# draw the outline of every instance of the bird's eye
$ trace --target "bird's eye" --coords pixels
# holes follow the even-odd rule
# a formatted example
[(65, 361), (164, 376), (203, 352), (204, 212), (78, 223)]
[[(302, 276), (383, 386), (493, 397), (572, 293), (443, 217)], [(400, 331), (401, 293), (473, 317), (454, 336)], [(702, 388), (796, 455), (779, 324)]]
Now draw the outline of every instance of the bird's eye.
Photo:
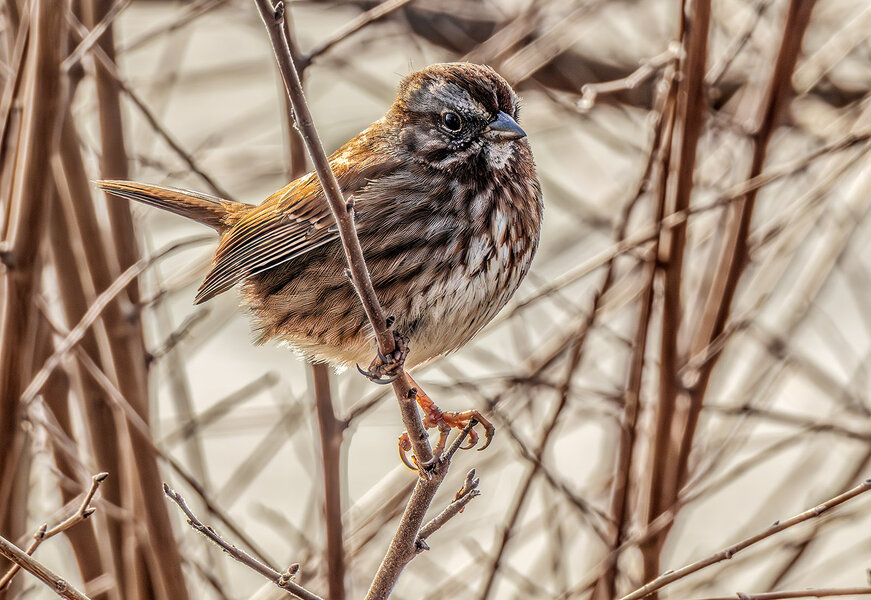
[(442, 114), (442, 123), (444, 127), (448, 130), (452, 132), (458, 132), (462, 127), (462, 121), (459, 115), (451, 111), (447, 111)]

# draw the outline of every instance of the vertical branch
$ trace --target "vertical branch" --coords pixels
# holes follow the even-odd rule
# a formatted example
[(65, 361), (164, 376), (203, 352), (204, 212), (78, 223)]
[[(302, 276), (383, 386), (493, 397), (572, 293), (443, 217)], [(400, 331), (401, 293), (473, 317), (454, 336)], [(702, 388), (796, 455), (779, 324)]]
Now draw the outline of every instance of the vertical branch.
[[(700, 323), (695, 333), (690, 355), (697, 354), (722, 334), (725, 329), (740, 278), (749, 262), (749, 250), (748, 241), (752, 217), (759, 188), (755, 187), (729, 207), (729, 226), (722, 248), (716, 272)], [(784, 23), (781, 41), (767, 89), (758, 108), (757, 125), (752, 137), (753, 151), (748, 181), (760, 175), (764, 164), (769, 142), (780, 115), (792, 94), (792, 76), (814, 5), (816, 0), (791, 0)], [(696, 380), (690, 391), (690, 405), (687, 420), (688, 438), (681, 447), (678, 461), (680, 482), (686, 478), (691, 442), (699, 417), (704, 397), (717, 357), (706, 362), (698, 372)]]
[[(101, 291), (110, 285), (113, 278), (107, 260), (107, 253), (103, 244), (100, 229), (82, 156), (78, 136), (71, 114), (68, 110), (61, 131), (59, 152), (53, 166), (59, 201), (53, 216), (54, 226), (66, 229), (60, 240), (51, 239), (55, 254), (55, 270), (66, 274), (59, 278), (60, 301), (68, 326), (77, 323), (87, 310), (95, 292)], [(121, 474), (115, 421), (105, 395), (98, 385), (89, 377), (79, 377), (79, 407), (88, 425), (88, 430), (98, 435), (90, 435), (89, 446), (98, 467), (102, 470), (115, 474)], [(103, 322), (85, 332), (81, 342), (83, 350), (116, 382), (118, 377), (111, 349), (115, 348), (106, 332), (108, 326), (120, 317), (117, 303), (112, 303), (104, 315)], [(122, 524), (116, 519), (107, 519), (105, 534), (108, 542), (104, 545), (113, 561), (109, 571), (120, 577), (123, 567), (121, 560)], [(104, 484), (103, 497), (112, 504), (121, 505), (121, 477), (113, 477)], [(80, 245), (84, 264), (70, 272), (61, 262), (81, 254), (74, 248), (76, 244)]]
[[(347, 204), (330, 166), (312, 119), (290, 49), (284, 22), (284, 5), (281, 1), (274, 6), (270, 0), (255, 0), (270, 37), (283, 80), (294, 109), (294, 114), (337, 226), (353, 283), (362, 303), (382, 354), (387, 355), (395, 350), (395, 342), (369, 276), (353, 220), (353, 204)], [(419, 477), (388, 550), (369, 589), (367, 600), (387, 598), (404, 568), (417, 554), (418, 534), (427, 510), (449, 468), (451, 451), (443, 457), (435, 457), (415, 402), (416, 393), (400, 365), (393, 386), (399, 403), (403, 421), (421, 470)]]
[[(653, 437), (646, 522), (651, 523), (674, 503), (677, 487), (676, 456), (680, 433), (673, 427), (679, 391), (677, 376), (679, 363), (678, 348), (682, 312), (681, 287), (686, 236), (686, 220), (664, 234), (662, 264), (663, 295), (662, 308), (662, 328), (660, 350), (659, 392)], [(697, 146), (707, 105), (704, 84), (711, 10), (710, 0), (692, 0), (686, 10), (681, 12), (684, 56), (680, 64), (681, 77), (677, 94), (673, 141), (674, 158), (672, 195), (668, 209), (672, 214), (688, 210), (693, 184), (693, 178)], [(642, 545), (643, 565), (643, 579), (647, 581), (659, 574), (659, 557), (667, 532), (667, 527)]]
[[(130, 448), (118, 447), (119, 455), (131, 457), (129, 463), (121, 466), (127, 473), (120, 476), (127, 484), (122, 502), (131, 510), (143, 514), (151, 534), (144, 544), (136, 537), (131, 549), (125, 553), (125, 569), (129, 578), (136, 577), (140, 594), (146, 596), (163, 593), (174, 600), (188, 598), (181, 567), (181, 558), (176, 546), (166, 505), (162, 500), (162, 483), (155, 455), (146, 434), (134, 428), (129, 435)], [(127, 287), (127, 297), (117, 299), (106, 314), (107, 326), (112, 333), (112, 358), (119, 376), (116, 384), (129, 403), (145, 422), (149, 419), (146, 360), (141, 321), (131, 305), (136, 305), (140, 299), (136, 282)], [(101, 177), (126, 179), (128, 171), (120, 101), (120, 85), (106, 64), (95, 60), (97, 93), (100, 114), (101, 158)], [(129, 204), (112, 201), (108, 203), (108, 213), (115, 255), (122, 270), (137, 262), (138, 253)], [(96, 27), (111, 9), (112, 0), (90, 0), (83, 4), (84, 20), (89, 27)], [(114, 60), (114, 44), (112, 27), (108, 25), (96, 45), (102, 55)], [(118, 444), (124, 445), (125, 436), (119, 435)]]
[[(328, 594), (329, 600), (344, 600), (345, 559), (343, 525), (341, 462), (341, 454), (346, 422), (336, 417), (330, 381), (330, 370), (326, 364), (312, 364), (311, 369), (315, 400), (315, 407), (319, 425), (324, 491), (324, 513), (326, 533), (326, 547)], [(284, 117), (287, 126), (289, 163), (286, 170), (290, 180), (295, 180), (306, 173), (306, 163), (305, 144), (293, 120), (292, 106), (287, 94), (281, 94), (282, 104), (285, 108)], [(284, 28), (289, 50), (296, 66), (301, 64), (289, 21), (284, 19)], [(304, 66), (298, 66), (297, 71), (301, 85), (304, 72)]]
[[(624, 414), (621, 422), (610, 504), (610, 515), (613, 522), (613, 534), (608, 551), (607, 566), (596, 584), (593, 597), (599, 600), (609, 600), (616, 597), (617, 566), (621, 548), (630, 523), (630, 487), (635, 456), (636, 430), (640, 407), (642, 380), (645, 363), (645, 357), (653, 307), (656, 260), (659, 253), (659, 236), (654, 240), (650, 258), (644, 267), (645, 284), (639, 302), (640, 307), (632, 347), (632, 353), (624, 398)], [(636, 199), (646, 192), (652, 182), (656, 182), (654, 223), (660, 223), (664, 206), (667, 159), (669, 155), (673, 123), (675, 91), (672, 71), (664, 77), (669, 84), (658, 114), (650, 157)]]
[[(65, 222), (58, 194), (53, 192), (52, 199), (49, 242), (51, 247), (51, 265), (56, 274), (61, 301), (68, 324), (75, 323), (84, 315), (88, 306), (87, 295), (83, 287), (82, 278), (87, 277), (87, 270), (80, 267), (73, 258), (77, 255), (72, 246), (72, 240), (78, 238), (76, 229)], [(84, 580), (88, 581), (105, 572), (112, 572), (112, 567), (103, 566), (91, 520), (83, 526), (70, 531), (69, 536)], [(104, 407), (105, 399), (101, 389), (83, 371), (79, 369), (76, 393), (82, 398), (87, 399), (83, 404), (91, 422), (96, 422), (101, 412), (96, 406)], [(76, 439), (70, 420), (68, 390), (54, 390), (47, 382), (44, 394), (47, 403), (51, 408), (64, 432), (71, 438)], [(55, 461), (62, 473), (73, 481), (80, 479), (69, 459), (61, 452), (55, 452)], [(99, 360), (96, 337), (91, 329), (83, 338), (81, 348), (95, 360)], [(38, 361), (39, 366), (51, 355), (52, 348), (50, 343)], [(74, 496), (61, 484), (60, 489), (65, 502)], [(63, 125), (62, 137), (67, 135), (72, 125), (68, 118)], [(95, 600), (109, 597), (109, 592), (95, 596)], [(55, 370), (51, 375), (55, 379), (63, 371)], [(57, 178), (63, 173), (56, 173)]]
[[(330, 381), (330, 370), (326, 364), (311, 364), (311, 370), (314, 393), (315, 407), (319, 425), (324, 491), (324, 511), (326, 538), (327, 580), (330, 599), (344, 600), (345, 561), (342, 509), (341, 451), (346, 423), (336, 417)], [(291, 102), (287, 94), (281, 94), (281, 101), (285, 109), (283, 116), (287, 129), (288, 161), (286, 172), (290, 180), (297, 179), (306, 173), (306, 163), (305, 144), (294, 122)], [(284, 31), (288, 44), (288, 49), (297, 67), (297, 74), (302, 84), (305, 66), (300, 61), (289, 20), (284, 19)]]
[(31, 37), (22, 68), (24, 72), (17, 100), (23, 106), (18, 147), (5, 159), (14, 161), (10, 194), (3, 202), (2, 257), (5, 269), (0, 270), (2, 299), (0, 303), (0, 435), (5, 449), (0, 455), (0, 531), (15, 537), (22, 532), (24, 510), (23, 497), (27, 490), (20, 469), (26, 464), (21, 455), (24, 450), (24, 432), (20, 429), (21, 411), (20, 396), (32, 374), (30, 360), (33, 350), (33, 336), (37, 314), (31, 301), (38, 285), (40, 244), (48, 210), (47, 205), (51, 184), (45, 173), (45, 158), (53, 152), (56, 127), (60, 117), (60, 61), (64, 50), (65, 31), (62, 14), (65, 8), (50, 0), (33, 0), (30, 4)]
[(326, 535), (328, 582), (328, 597), (332, 600), (341, 600), (345, 597), (344, 576), (345, 572), (342, 517), (341, 452), (345, 423), (335, 417), (330, 389), (330, 377), (328, 365), (315, 363), (311, 366), (314, 383), (315, 402), (320, 434), (324, 484), (324, 510), (326, 526)]

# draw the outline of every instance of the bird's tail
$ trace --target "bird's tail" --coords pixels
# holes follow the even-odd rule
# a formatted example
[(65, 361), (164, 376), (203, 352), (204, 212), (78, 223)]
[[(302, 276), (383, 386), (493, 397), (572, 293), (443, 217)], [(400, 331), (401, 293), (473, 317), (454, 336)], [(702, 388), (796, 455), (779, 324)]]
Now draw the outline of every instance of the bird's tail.
[(94, 182), (97, 187), (119, 197), (137, 201), (169, 211), (211, 227), (222, 233), (236, 222), (253, 207), (247, 204), (227, 200), (201, 193), (180, 189), (120, 180), (99, 180)]

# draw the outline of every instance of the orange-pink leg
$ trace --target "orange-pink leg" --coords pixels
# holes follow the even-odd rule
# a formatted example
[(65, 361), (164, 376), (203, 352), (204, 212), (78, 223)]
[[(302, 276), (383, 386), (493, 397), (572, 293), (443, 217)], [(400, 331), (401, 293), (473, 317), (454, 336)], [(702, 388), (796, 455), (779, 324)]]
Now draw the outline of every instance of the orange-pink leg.
[[(435, 403), (422, 389), (410, 375), (406, 373), (409, 385), (417, 390), (416, 399), (424, 414), (423, 423), (425, 429), (438, 428), (440, 433), (438, 442), (434, 451), (434, 456), (440, 457), (444, 452), (448, 436), (452, 428), (464, 430), (473, 420), (482, 426), (484, 430), (485, 444), (478, 450), (483, 450), (491, 443), (495, 430), (494, 426), (476, 410), (470, 410), (462, 412), (444, 412)], [(417, 469), (416, 459), (412, 456), (413, 464), (408, 458), (406, 453), (411, 449), (411, 444), (407, 433), (403, 433), (399, 439), (399, 448), (400, 456), (404, 464), (413, 470)], [(475, 446), (480, 438), (478, 434), (472, 427), (469, 431), (469, 442), (461, 449), (469, 449)]]

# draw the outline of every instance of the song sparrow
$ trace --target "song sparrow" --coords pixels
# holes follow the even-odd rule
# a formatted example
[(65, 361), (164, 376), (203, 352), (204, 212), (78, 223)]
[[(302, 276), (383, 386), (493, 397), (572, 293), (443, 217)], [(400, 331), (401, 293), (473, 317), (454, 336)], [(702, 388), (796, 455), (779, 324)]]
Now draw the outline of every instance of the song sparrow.
[[(346, 197), (355, 197), (355, 218), (361, 246), (379, 299), (387, 315), (394, 316), (394, 330), (408, 341), (407, 368), (464, 346), (505, 305), (527, 273), (538, 243), (542, 209), (541, 192), (526, 135), (517, 123), (518, 99), (508, 83), (489, 67), (467, 63), (435, 64), (406, 77), (400, 85), (398, 96), (386, 115), (349, 141), (330, 157), (330, 165)], [(116, 195), (157, 206), (213, 227), (222, 235), (211, 267), (194, 301), (201, 303), (242, 282), (243, 303), (253, 314), (260, 342), (274, 338), (288, 343), (312, 360), (337, 365), (364, 364), (376, 352), (373, 334), (358, 297), (344, 271), (346, 263), (334, 222), (314, 171), (288, 184), (256, 207), (189, 191), (124, 181), (99, 181), (98, 186)], [(464, 425), (471, 413), (446, 413), (450, 425)], [(429, 425), (443, 416), (430, 412)]]

